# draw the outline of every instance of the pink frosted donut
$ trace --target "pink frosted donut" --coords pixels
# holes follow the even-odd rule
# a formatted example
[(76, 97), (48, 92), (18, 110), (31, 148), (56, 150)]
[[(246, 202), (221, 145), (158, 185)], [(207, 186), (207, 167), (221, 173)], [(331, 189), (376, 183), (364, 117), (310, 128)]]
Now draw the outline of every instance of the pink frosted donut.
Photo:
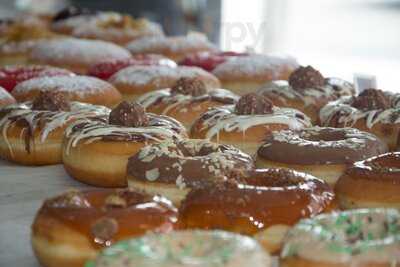
[(119, 103), (121, 99), (120, 93), (110, 84), (97, 78), (86, 76), (56, 76), (54, 77), (40, 77), (31, 79), (23, 82), (17, 85), (12, 92), (12, 94), (19, 102), (32, 100), (38, 95), (40, 91), (58, 91), (62, 92), (67, 96), (69, 100), (107, 106), (111, 107)]
[(210, 42), (205, 35), (198, 33), (193, 33), (186, 36), (177, 36), (173, 37), (157, 36), (147, 37), (132, 41), (126, 47), (133, 55), (138, 54), (146, 54), (148, 53), (161, 54), (176, 61), (179, 61), (183, 59), (188, 55), (196, 53), (203, 51), (215, 51), (216, 47)]
[(13, 96), (12, 96), (2, 87), (0, 87), (0, 108), (7, 105), (15, 103), (16, 101)]
[(57, 39), (46, 42), (38, 43), (32, 50), (30, 56), (30, 62), (37, 64), (44, 64), (51, 65), (72, 70), (77, 73), (86, 74), (91, 65), (105, 61), (105, 60), (129, 58), (131, 54), (127, 50), (115, 44), (102, 41), (71, 38), (65, 38), (63, 39)]
[(251, 54), (247, 56), (233, 57), (220, 64), (213, 70), (213, 74), (221, 81), (223, 88), (229, 89), (238, 94), (243, 95), (247, 93), (253, 92), (267, 82), (274, 80), (287, 80), (291, 72), (299, 66), (295, 58), (289, 57), (255, 54)]
[(182, 66), (177, 67), (159, 66), (153, 65), (155, 66), (132, 66), (122, 69), (112, 76), (109, 80), (122, 94), (125, 100), (134, 100), (146, 93), (160, 89), (169, 88), (175, 85), (180, 78), (196, 78), (203, 82), (207, 88), (218, 88), (220, 85), (219, 80), (213, 75), (199, 68)]

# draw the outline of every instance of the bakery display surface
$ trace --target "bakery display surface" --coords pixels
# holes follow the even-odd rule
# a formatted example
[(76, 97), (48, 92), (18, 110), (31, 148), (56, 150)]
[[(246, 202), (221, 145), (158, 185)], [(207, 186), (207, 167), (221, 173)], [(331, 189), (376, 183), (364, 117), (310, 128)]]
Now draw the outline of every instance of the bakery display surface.
[[(0, 266), (31, 267), (239, 267), (400, 267), (400, 187), (400, 93), (378, 90), (372, 78), (365, 87), (358, 78), (353, 85), (340, 77), (327, 77), (306, 62), (303, 54), (295, 52), (300, 61), (289, 55), (261, 54), (250, 48), (243, 52), (226, 50), (217, 46), (207, 18), (202, 22), (205, 34), (188, 31), (172, 34), (169, 21), (157, 18), (148, 13), (142, 15), (153, 20), (112, 11), (97, 11), (71, 6), (61, 10), (43, 14), (27, 13), (0, 21)], [(316, 64), (325, 72), (325, 64)], [(194, 22), (197, 18), (184, 16)]]

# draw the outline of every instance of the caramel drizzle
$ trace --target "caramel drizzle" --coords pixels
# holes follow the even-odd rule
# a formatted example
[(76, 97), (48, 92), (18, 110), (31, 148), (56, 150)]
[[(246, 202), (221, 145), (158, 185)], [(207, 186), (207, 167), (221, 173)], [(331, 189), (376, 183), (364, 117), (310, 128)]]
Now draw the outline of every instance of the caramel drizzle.
[(24, 122), (26, 125), (21, 132), (20, 139), (25, 139), (26, 151), (30, 154), (30, 142), (33, 141), (33, 134), (37, 129), (41, 129), (40, 140), (41, 143), (45, 142), (49, 134), (58, 128), (63, 126), (71, 120), (91, 119), (107, 115), (110, 110), (106, 107), (76, 102), (71, 102), (71, 111), (67, 112), (63, 111), (56, 112), (50, 111), (43, 111), (31, 110), (32, 102), (26, 102), (26, 103), (11, 105), (4, 108), (0, 111), (5, 111), (6, 115), (0, 119), (0, 127), (2, 136), (10, 152), (11, 156), (13, 156), (13, 150), (11, 145), (8, 140), (8, 131), (10, 127), (14, 126), (19, 122)]

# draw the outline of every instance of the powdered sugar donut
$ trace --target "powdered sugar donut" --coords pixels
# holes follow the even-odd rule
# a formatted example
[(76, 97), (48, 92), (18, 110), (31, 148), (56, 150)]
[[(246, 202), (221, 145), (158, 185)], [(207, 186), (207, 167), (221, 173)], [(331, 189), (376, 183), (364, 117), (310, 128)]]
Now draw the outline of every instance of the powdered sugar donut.
[(114, 74), (109, 80), (122, 94), (125, 100), (134, 100), (145, 93), (159, 89), (170, 88), (181, 78), (196, 78), (204, 82), (207, 88), (217, 88), (221, 85), (216, 77), (200, 68), (194, 67), (189, 67), (181, 66), (174, 68), (167, 66), (130, 66)]
[(4, 88), (0, 87), (0, 108), (4, 106), (12, 104), (16, 102), (16, 101), (13, 96), (10, 95)]
[(34, 46), (30, 55), (30, 62), (37, 64), (46, 64), (69, 69), (77, 73), (84, 74), (86, 73), (91, 65), (99, 63), (106, 60), (115, 59), (122, 59), (130, 57), (130, 53), (125, 49), (114, 44), (102, 41), (70, 38), (51, 40), (47, 42), (42, 42)]
[(212, 73), (221, 81), (223, 88), (227, 88), (240, 95), (243, 95), (247, 93), (252, 92), (267, 82), (274, 80), (287, 80), (291, 72), (299, 66), (295, 58), (289, 57), (255, 54), (251, 54), (247, 56), (233, 57), (222, 63), (215, 68)]
[(12, 91), (17, 84), (30, 79), (38, 77), (43, 77), (62, 76), (66, 75), (67, 76), (72, 76), (74, 75), (71, 71), (64, 69), (43, 65), (30, 65), (26, 66), (22, 65), (8, 65), (0, 69), (0, 85), (10, 92)]
[(179, 36), (171, 37), (157, 36), (141, 38), (133, 41), (127, 44), (126, 48), (133, 54), (143, 54), (150, 53), (161, 54), (170, 58), (176, 61), (180, 61), (181, 60), (188, 55), (191, 54), (203, 51), (215, 51), (216, 47), (211, 43), (210, 43), (205, 35), (198, 33), (192, 33), (185, 36)]
[(31, 100), (38, 95), (40, 91), (56, 91), (63, 92), (71, 100), (94, 104), (97, 104), (111, 107), (117, 104), (121, 101), (121, 95), (112, 85), (102, 80), (93, 77), (85, 76), (57, 76), (53, 77), (40, 77), (28, 80), (21, 83), (16, 86), (13, 91), (12, 94), (19, 102)]

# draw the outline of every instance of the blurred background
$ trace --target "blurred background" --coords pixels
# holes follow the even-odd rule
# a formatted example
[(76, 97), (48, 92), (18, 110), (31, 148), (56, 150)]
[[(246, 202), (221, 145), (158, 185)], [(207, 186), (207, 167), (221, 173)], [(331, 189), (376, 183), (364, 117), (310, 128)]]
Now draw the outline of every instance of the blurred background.
[(355, 73), (376, 75), (379, 88), (387, 90), (400, 91), (400, 0), (267, 0), (248, 0), (244, 1), (218, 0), (99, 0), (0, 0), (0, 17), (9, 17), (19, 12), (28, 10), (40, 13), (53, 12), (71, 4), (96, 10), (113, 10), (151, 19), (163, 24), (165, 31), (171, 35), (183, 34), (189, 31), (204, 31), (212, 41), (218, 44), (222, 49), (238, 51), (250, 50), (263, 53), (277, 53), (290, 54), (298, 58), (301, 64), (309, 64), (314, 66), (327, 76), (336, 76), (352, 80)]

